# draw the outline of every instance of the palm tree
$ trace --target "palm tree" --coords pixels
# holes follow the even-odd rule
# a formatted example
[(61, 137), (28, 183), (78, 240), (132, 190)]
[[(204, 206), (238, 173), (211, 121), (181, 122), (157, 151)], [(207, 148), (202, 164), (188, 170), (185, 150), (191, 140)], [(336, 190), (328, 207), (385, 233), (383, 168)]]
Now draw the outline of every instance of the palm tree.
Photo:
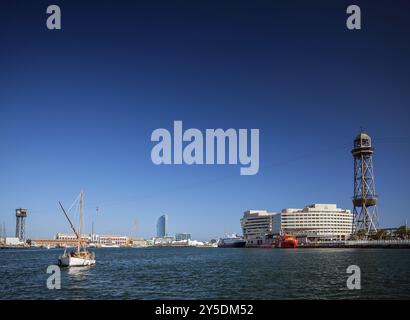
[(380, 229), (380, 231), (379, 229), (375, 235), (375, 239), (379, 240), (384, 239), (385, 239), (387, 234), (385, 230), (384, 229)]
[(405, 225), (401, 225), (403, 226), (398, 227), (394, 234), (395, 234), (395, 236), (402, 239), (406, 239), (408, 236), (407, 227)]
[(366, 238), (366, 234), (364, 230), (358, 230), (355, 235), (355, 238), (358, 239), (362, 239)]

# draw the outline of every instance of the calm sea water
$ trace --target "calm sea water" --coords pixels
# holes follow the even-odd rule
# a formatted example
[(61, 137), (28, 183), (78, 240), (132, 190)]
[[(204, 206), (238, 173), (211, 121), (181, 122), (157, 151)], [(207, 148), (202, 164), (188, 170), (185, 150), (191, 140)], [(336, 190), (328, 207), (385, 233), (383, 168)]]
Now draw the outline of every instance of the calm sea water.
[[(97, 265), (93, 267), (62, 269), (61, 276), (61, 290), (49, 290), (46, 285), (48, 265), (55, 263), (62, 250), (54, 249), (0, 250), (0, 299), (319, 299), (374, 299), (378, 298), (397, 299), (410, 299), (410, 250), (364, 249), (270, 249), (164, 248), (111, 249), (96, 249)], [(346, 268), (353, 263), (361, 268), (362, 290), (348, 290), (346, 286), (347, 277)]]

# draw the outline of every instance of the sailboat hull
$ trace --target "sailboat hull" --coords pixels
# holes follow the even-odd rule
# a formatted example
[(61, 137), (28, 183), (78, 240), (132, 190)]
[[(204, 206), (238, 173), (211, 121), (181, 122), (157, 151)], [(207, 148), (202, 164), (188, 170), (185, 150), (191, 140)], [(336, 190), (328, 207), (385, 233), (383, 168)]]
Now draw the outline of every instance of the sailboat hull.
[(59, 259), (59, 265), (65, 267), (85, 266), (88, 266), (93, 265), (96, 263), (95, 259), (84, 258), (78, 257), (64, 256), (60, 258)]

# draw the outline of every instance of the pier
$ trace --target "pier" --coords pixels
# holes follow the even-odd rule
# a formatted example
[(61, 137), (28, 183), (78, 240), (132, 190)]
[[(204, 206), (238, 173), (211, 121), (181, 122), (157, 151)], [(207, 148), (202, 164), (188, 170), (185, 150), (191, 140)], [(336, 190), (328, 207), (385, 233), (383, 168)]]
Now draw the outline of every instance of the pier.
[(326, 242), (308, 243), (298, 246), (301, 248), (410, 248), (410, 240), (406, 239), (399, 239), (397, 240), (358, 240), (338, 241)]

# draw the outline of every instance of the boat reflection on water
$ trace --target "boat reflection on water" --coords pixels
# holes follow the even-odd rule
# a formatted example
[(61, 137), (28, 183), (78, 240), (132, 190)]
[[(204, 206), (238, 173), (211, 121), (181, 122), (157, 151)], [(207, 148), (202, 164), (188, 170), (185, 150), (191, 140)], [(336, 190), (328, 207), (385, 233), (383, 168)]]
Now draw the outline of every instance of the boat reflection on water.
[(73, 268), (65, 267), (61, 269), (63, 270), (67, 270), (67, 274), (71, 277), (77, 280), (81, 280), (82, 278), (86, 278), (90, 270), (93, 266), (79, 266), (77, 267), (71, 267)]

